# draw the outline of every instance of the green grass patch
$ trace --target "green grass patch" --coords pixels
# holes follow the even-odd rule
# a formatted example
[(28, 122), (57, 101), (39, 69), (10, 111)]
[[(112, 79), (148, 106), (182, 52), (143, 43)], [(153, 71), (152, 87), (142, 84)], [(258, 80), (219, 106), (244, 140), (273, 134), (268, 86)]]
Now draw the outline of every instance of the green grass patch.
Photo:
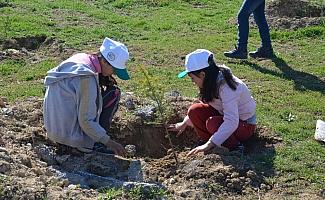
[(128, 191), (121, 188), (109, 188), (101, 190), (100, 193), (99, 200), (111, 200), (120, 198), (131, 199), (163, 199), (167, 198), (169, 194), (166, 190), (156, 188), (146, 189), (143, 187), (139, 186), (133, 188), (129, 190)]

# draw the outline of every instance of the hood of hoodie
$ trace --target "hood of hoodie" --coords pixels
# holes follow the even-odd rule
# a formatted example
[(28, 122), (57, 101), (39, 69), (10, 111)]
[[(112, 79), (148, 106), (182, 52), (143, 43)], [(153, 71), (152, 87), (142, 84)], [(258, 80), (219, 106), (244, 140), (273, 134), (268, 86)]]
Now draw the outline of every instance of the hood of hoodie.
[(63, 62), (58, 66), (48, 71), (44, 81), (44, 85), (47, 86), (67, 78), (70, 78), (78, 76), (95, 76), (96, 74), (95, 72), (91, 70), (90, 66), (86, 65), (87, 64), (82, 64), (71, 62)]

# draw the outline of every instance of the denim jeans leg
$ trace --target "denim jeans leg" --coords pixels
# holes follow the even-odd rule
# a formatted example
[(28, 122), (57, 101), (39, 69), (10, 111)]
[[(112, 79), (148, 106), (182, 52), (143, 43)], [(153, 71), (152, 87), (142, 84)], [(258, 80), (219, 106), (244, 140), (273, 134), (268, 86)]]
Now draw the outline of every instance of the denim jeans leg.
[(240, 9), (237, 17), (238, 19), (238, 41), (237, 46), (238, 44), (238, 49), (242, 49), (246, 50), (247, 49), (247, 45), (249, 32), (249, 16), (252, 14), (255, 9), (263, 3), (265, 4), (265, 1), (263, 0), (244, 0), (244, 1)]
[(264, 3), (262, 3), (253, 11), (254, 19), (258, 27), (260, 35), (262, 42), (262, 47), (269, 48), (271, 48), (272, 47), (271, 42), (269, 28), (266, 18), (265, 13), (265, 1), (261, 1)]

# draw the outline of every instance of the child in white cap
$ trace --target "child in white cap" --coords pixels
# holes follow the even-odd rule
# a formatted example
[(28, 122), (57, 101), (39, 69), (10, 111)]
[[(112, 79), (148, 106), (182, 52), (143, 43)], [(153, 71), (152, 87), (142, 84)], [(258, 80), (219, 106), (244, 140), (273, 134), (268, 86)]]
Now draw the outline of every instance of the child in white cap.
[(72, 147), (83, 152), (91, 152), (94, 148), (94, 144), (101, 144), (113, 151), (118, 155), (125, 156), (125, 150), (123, 146), (110, 138), (108, 132), (112, 118), (117, 109), (120, 97), (120, 91), (116, 84), (113, 74), (123, 80), (127, 80), (130, 78), (126, 69), (126, 63), (129, 58), (128, 48), (123, 44), (109, 38), (105, 38), (98, 53), (93, 54), (77, 53), (54, 68), (48, 71), (44, 82), (46, 89), (43, 112), (44, 112), (44, 122), (48, 138), (61, 145)]
[(249, 90), (245, 84), (231, 73), (230, 69), (225, 66), (219, 66), (215, 63), (212, 52), (204, 49), (199, 49), (187, 55), (185, 59), (185, 71), (179, 73), (178, 77), (182, 78), (187, 75), (191, 78), (192, 82), (198, 87), (200, 94), (200, 103), (195, 103), (188, 109), (188, 113), (182, 122), (169, 125), (168, 130), (180, 133), (184, 131), (187, 126), (193, 126), (198, 136), (201, 140), (206, 143), (193, 149), (188, 154), (189, 156), (194, 155), (200, 152), (205, 152), (216, 146), (222, 146), (232, 150), (252, 136), (256, 127), (256, 118), (255, 114), (256, 104)]

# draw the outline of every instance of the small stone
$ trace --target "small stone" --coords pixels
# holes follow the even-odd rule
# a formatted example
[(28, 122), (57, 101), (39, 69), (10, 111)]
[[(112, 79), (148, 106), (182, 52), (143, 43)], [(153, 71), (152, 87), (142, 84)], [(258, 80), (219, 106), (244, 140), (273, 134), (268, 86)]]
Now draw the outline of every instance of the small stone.
[(135, 108), (135, 104), (132, 98), (131, 97), (127, 97), (127, 98), (124, 103), (124, 106), (129, 110), (134, 110)]
[(179, 92), (175, 90), (171, 91), (168, 93), (168, 96), (176, 98), (181, 96), (180, 92)]
[(26, 177), (26, 173), (23, 171), (19, 171), (15, 174), (19, 177), (24, 178)]
[(4, 115), (11, 116), (13, 115), (13, 110), (9, 108), (2, 108), (1, 110)]
[(125, 148), (129, 156), (135, 156), (136, 152), (136, 146), (134, 145), (126, 145)]
[(169, 181), (170, 185), (171, 184), (177, 183), (176, 182), (175, 178), (170, 178)]
[(250, 170), (246, 172), (247, 177), (251, 178), (252, 179), (258, 178), (257, 177), (257, 175), (254, 171)]
[(0, 160), (4, 160), (8, 162), (12, 162), (12, 158), (6, 153), (4, 152), (0, 152)]
[(6, 105), (3, 99), (1, 97), (0, 100), (0, 107), (2, 108), (6, 107)]
[(71, 155), (63, 155), (61, 156), (57, 156), (55, 157), (56, 161), (60, 164), (62, 164), (68, 160), (70, 156)]
[(0, 173), (5, 173), (10, 170), (10, 164), (8, 162), (4, 161), (0, 161)]
[(32, 169), (33, 171), (36, 175), (43, 175), (44, 174), (42, 170), (40, 169), (42, 168), (34, 168)]
[(239, 173), (235, 172), (231, 174), (231, 178), (235, 178), (239, 177)]
[(6, 152), (4, 153), (8, 154), (8, 152), (6, 148), (2, 147), (0, 147), (0, 152)]
[(267, 185), (262, 183), (260, 186), (260, 189), (263, 190), (268, 190), (268, 186)]
[(72, 184), (70, 184), (69, 186), (68, 184), (68, 189), (71, 190), (73, 190), (77, 188), (77, 186)]
[(32, 168), (32, 163), (30, 157), (26, 156), (28, 155), (23, 155), (20, 160), (22, 164), (30, 168)]
[(63, 186), (66, 187), (69, 185), (69, 180), (67, 179), (65, 179), (61, 182), (63, 182)]
[(147, 120), (150, 121), (154, 119), (154, 114), (156, 110), (156, 108), (155, 107), (150, 105), (145, 105), (147, 106), (144, 106), (140, 108), (135, 111), (135, 115), (140, 116), (143, 120)]

